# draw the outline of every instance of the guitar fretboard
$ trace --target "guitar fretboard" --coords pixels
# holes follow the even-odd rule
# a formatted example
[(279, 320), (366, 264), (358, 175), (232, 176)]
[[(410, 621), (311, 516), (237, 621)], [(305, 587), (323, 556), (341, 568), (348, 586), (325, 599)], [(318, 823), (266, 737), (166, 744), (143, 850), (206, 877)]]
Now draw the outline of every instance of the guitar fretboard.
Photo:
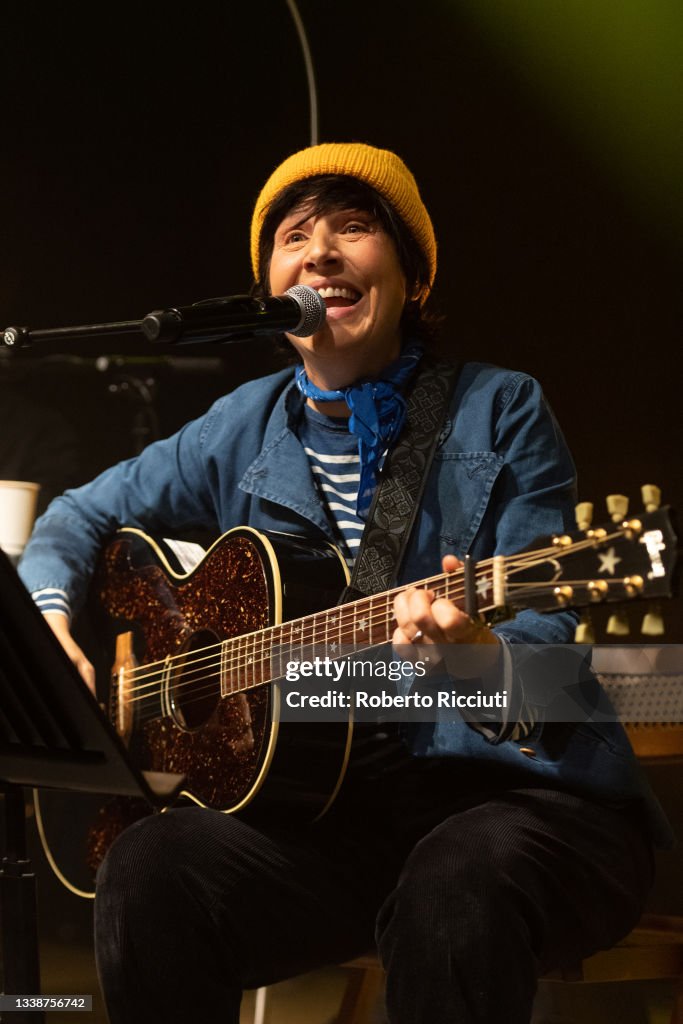
[[(436, 598), (447, 598), (461, 608), (486, 613), (503, 608), (534, 608), (544, 612), (599, 603), (669, 595), (670, 579), (675, 561), (675, 538), (666, 509), (639, 514), (641, 518), (604, 528), (551, 538), (544, 545), (508, 556), (498, 556), (479, 562), (474, 569), (459, 569), (300, 618), (166, 657), (126, 671), (123, 680), (127, 702), (144, 701), (153, 704), (172, 682), (175, 690), (196, 688), (192, 699), (199, 699), (219, 686), (221, 697), (255, 689), (283, 677), (287, 663), (359, 654), (391, 641), (395, 625), (393, 610), (396, 595), (412, 587), (430, 589)], [(617, 563), (623, 575), (614, 572)]]
[[(368, 597), (260, 631), (224, 640), (220, 645), (221, 696), (226, 696), (281, 677), (288, 662), (310, 660), (314, 651), (322, 651), (331, 658), (351, 650), (357, 652), (384, 644), (391, 640), (395, 627), (393, 608), (395, 595), (406, 588), (397, 589)], [(438, 598), (448, 598), (462, 609), (464, 602), (464, 578), (462, 569), (424, 581)], [(485, 604), (493, 589), (492, 562), (498, 560), (489, 560), (488, 571), (481, 569), (477, 575), (477, 599), (480, 606)]]

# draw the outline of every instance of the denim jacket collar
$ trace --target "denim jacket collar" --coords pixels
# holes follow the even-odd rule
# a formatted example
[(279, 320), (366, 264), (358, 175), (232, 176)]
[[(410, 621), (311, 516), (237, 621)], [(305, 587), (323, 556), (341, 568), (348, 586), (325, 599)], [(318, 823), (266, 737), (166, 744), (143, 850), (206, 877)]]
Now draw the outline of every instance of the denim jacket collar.
[(308, 458), (299, 440), (296, 431), (305, 399), (294, 385), (290, 384), (282, 393), (274, 407), (267, 427), (261, 452), (246, 470), (239, 484), (239, 488), (247, 493), (291, 509), (318, 527), (330, 541), (335, 539), (315, 485)]

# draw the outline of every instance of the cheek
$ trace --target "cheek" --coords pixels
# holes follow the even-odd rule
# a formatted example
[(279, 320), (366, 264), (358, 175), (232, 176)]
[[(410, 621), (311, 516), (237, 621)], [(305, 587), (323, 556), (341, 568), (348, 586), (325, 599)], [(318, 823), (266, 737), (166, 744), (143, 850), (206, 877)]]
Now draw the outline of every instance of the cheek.
[(384, 308), (389, 309), (396, 312), (400, 315), (407, 301), (407, 290), (405, 280), (401, 273), (390, 267), (382, 278), (379, 290), (379, 301)]
[(379, 285), (379, 295), (381, 303), (387, 307), (403, 309), (407, 299), (407, 285), (402, 269), (394, 252), (389, 253), (383, 252), (377, 263), (377, 268), (376, 272)]
[(295, 279), (296, 275), (292, 259), (287, 259), (286, 256), (274, 254), (271, 260), (268, 276), (268, 281), (271, 294), (275, 295), (284, 293), (292, 283), (296, 283)]
[(282, 293), (280, 284), (281, 276), (281, 269), (271, 266), (268, 275), (268, 285), (270, 294), (274, 295)]

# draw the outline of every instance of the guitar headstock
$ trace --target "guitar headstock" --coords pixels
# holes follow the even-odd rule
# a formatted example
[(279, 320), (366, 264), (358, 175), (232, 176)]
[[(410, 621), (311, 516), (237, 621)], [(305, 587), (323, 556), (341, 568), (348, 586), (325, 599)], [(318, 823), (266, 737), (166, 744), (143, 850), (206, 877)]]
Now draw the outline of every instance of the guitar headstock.
[(581, 528), (574, 533), (541, 539), (520, 555), (506, 560), (506, 602), (512, 609), (530, 608), (547, 612), (567, 607), (582, 608), (605, 603), (655, 599), (672, 596), (677, 540), (668, 507), (659, 507), (659, 490), (650, 485), (642, 489), (646, 508), (635, 515), (626, 516), (627, 499), (619, 495), (608, 496), (608, 507), (613, 521), (598, 527), (591, 527), (592, 508), (587, 502), (577, 506), (577, 518)]

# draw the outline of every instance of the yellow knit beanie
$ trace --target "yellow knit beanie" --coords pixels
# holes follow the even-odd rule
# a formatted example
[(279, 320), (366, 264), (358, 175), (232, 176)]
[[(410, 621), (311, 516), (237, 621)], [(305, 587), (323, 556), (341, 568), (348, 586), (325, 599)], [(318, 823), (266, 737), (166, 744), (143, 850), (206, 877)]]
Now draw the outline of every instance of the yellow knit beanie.
[(360, 143), (326, 143), (306, 149), (291, 155), (273, 172), (263, 188), (257, 200), (251, 224), (251, 258), (255, 279), (259, 279), (259, 242), (264, 220), (269, 206), (279, 194), (295, 182), (318, 175), (345, 175), (362, 180), (389, 201), (408, 228), (425, 256), (429, 267), (429, 286), (421, 297), (423, 301), (434, 280), (437, 263), (435, 234), (429, 215), (421, 199), (414, 176), (395, 153)]

